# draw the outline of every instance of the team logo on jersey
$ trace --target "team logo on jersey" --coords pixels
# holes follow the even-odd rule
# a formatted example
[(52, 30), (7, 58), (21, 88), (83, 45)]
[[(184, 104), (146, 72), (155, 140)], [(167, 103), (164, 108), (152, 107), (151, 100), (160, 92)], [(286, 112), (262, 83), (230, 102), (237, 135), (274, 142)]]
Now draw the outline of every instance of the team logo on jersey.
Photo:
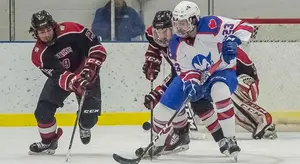
[(210, 29), (214, 29), (217, 28), (217, 24), (216, 20), (212, 19), (210, 19), (208, 26)]
[(192, 60), (192, 64), (195, 69), (199, 71), (206, 71), (210, 69), (212, 64), (211, 55), (211, 53), (210, 53), (206, 56), (205, 56), (201, 54), (199, 54), (195, 56), (194, 57)]
[(37, 48), (36, 46), (34, 49), (35, 52), (38, 52), (39, 50), (38, 46)]
[(59, 27), (61, 31), (64, 31), (65, 30), (65, 26), (61, 25)]

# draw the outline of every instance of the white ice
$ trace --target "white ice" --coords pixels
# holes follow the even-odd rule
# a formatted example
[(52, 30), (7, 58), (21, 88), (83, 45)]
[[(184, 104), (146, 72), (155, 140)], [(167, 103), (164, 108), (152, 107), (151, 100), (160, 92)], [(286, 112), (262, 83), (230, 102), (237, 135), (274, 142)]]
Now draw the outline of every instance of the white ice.
[[(116, 163), (112, 157), (113, 152), (125, 157), (133, 157), (136, 148), (147, 145), (149, 141), (149, 132), (143, 131), (141, 127), (119, 126), (99, 126), (92, 129), (92, 139), (90, 145), (85, 145), (81, 144), (77, 130), (72, 149), (72, 156), (68, 163), (75, 164), (111, 164)], [(1, 132), (0, 149), (0, 164), (61, 164), (65, 163), (65, 156), (69, 143), (72, 127), (63, 127), (64, 133), (59, 143), (59, 147), (54, 156), (28, 156), (28, 146), (32, 143), (40, 140), (39, 135), (36, 128), (31, 127), (29, 128), (0, 128)], [(238, 133), (239, 144), (242, 149), (238, 161), (239, 164), (296, 164), (300, 163), (300, 133), (278, 133), (279, 137), (277, 140), (251, 140), (249, 134), (245, 133)], [(215, 164), (232, 163), (232, 161), (220, 154), (217, 144), (209, 137), (207, 139), (201, 140), (192, 140), (188, 151), (180, 153), (176, 155), (162, 157), (152, 161), (146, 160), (142, 160), (139, 164)]]

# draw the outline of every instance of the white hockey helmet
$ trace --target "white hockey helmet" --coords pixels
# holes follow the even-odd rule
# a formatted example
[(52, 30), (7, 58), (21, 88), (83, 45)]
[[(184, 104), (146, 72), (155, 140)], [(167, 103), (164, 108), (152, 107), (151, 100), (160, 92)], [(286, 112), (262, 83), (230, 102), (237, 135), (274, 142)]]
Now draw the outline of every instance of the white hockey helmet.
[(181, 37), (188, 37), (189, 33), (193, 31), (195, 29), (196, 25), (200, 18), (200, 10), (196, 3), (188, 1), (182, 1), (174, 8), (173, 13), (173, 17), (172, 19), (173, 27), (175, 34), (176, 34)]

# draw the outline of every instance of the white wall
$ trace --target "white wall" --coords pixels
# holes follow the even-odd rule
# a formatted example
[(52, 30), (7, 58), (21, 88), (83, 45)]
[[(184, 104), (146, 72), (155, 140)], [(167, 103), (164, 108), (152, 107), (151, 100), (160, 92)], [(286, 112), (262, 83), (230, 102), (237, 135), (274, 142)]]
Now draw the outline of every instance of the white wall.
[[(252, 43), (250, 56), (251, 55), (257, 66), (260, 79), (260, 92), (259, 103), (269, 111), (280, 110), (289, 110), (300, 111), (300, 74), (299, 53), (300, 43)], [(103, 96), (103, 104), (102, 108), (104, 112), (124, 112), (147, 111), (142, 105), (144, 96), (150, 89), (150, 83), (145, 79), (141, 69), (144, 59), (144, 55), (147, 45), (144, 43), (105, 43), (104, 45), (108, 52), (108, 58), (101, 70), (101, 81)], [(31, 56), (32, 43), (16, 44), (0, 44), (0, 52), (1, 56), (0, 65), (1, 74), (0, 79), (0, 105), (1, 103), (0, 113), (31, 113), (34, 111), (39, 94), (45, 81), (45, 76), (36, 68), (32, 65), (30, 60)], [(71, 96), (65, 103), (65, 107), (57, 112), (73, 112), (77, 109), (77, 105), (74, 101), (74, 96)], [(157, 84), (161, 83), (163, 79), (163, 74), (167, 75), (169, 71), (168, 65), (163, 65), (162, 71), (159, 78), (154, 82)]]

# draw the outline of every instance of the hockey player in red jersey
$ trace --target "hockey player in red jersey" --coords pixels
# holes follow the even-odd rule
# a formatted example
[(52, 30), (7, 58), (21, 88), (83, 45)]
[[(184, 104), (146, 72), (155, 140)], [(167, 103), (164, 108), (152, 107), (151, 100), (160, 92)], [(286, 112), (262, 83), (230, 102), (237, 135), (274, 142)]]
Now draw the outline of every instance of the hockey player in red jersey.
[(79, 126), (80, 138), (83, 144), (89, 144), (91, 137), (91, 133), (90, 129), (97, 123), (101, 110), (101, 94), (99, 73), (101, 65), (106, 59), (106, 50), (98, 41), (95, 36), (91, 31), (79, 24), (71, 22), (65, 22), (58, 24), (47, 11), (43, 10), (32, 15), (31, 22), (31, 26), (29, 31), (37, 41), (32, 51), (32, 63), (44, 73), (48, 77), (40, 95), (34, 114), (37, 121), (38, 129), (41, 138), (41, 142), (37, 142), (30, 145), (30, 153), (47, 154), (53, 154), (57, 148), (59, 139), (63, 132), (61, 128), (57, 128), (55, 114), (58, 107), (63, 107), (63, 102), (71, 93), (75, 93), (78, 101), (79, 102), (85, 89), (85, 100), (83, 103), (83, 108), (79, 120)]
[[(255, 67), (253, 63), (242, 49), (239, 50), (237, 57), (237, 74), (239, 81), (239, 85), (232, 98), (237, 112), (236, 122), (253, 134), (253, 138), (258, 139), (263, 137), (272, 139), (276, 138), (275, 127), (272, 123), (272, 118), (270, 114), (262, 108), (255, 104), (258, 94), (258, 78)], [(148, 27), (146, 32), (146, 36), (149, 42), (149, 45), (145, 55), (145, 62), (143, 68), (143, 72), (148, 80), (155, 79), (160, 71), (160, 67), (162, 60), (162, 54), (171, 66), (172, 73), (167, 77), (164, 84), (158, 86), (151, 92), (145, 96), (144, 104), (146, 108), (151, 110), (159, 101), (161, 97), (174, 77), (177, 76), (174, 66), (168, 59), (168, 39), (169, 35), (172, 35), (172, 26), (167, 26), (168, 18), (172, 18), (166, 16), (172, 11), (160, 11), (156, 13), (152, 26)], [(213, 105), (209, 102), (204, 100), (201, 102), (191, 104), (195, 114), (199, 116), (204, 123), (210, 120), (209, 117), (209, 113), (203, 111), (213, 109)], [(216, 142), (220, 141), (223, 136), (222, 131), (216, 123), (208, 123), (206, 126), (213, 136)], [(157, 26), (160, 25), (162, 26), (158, 31)]]

